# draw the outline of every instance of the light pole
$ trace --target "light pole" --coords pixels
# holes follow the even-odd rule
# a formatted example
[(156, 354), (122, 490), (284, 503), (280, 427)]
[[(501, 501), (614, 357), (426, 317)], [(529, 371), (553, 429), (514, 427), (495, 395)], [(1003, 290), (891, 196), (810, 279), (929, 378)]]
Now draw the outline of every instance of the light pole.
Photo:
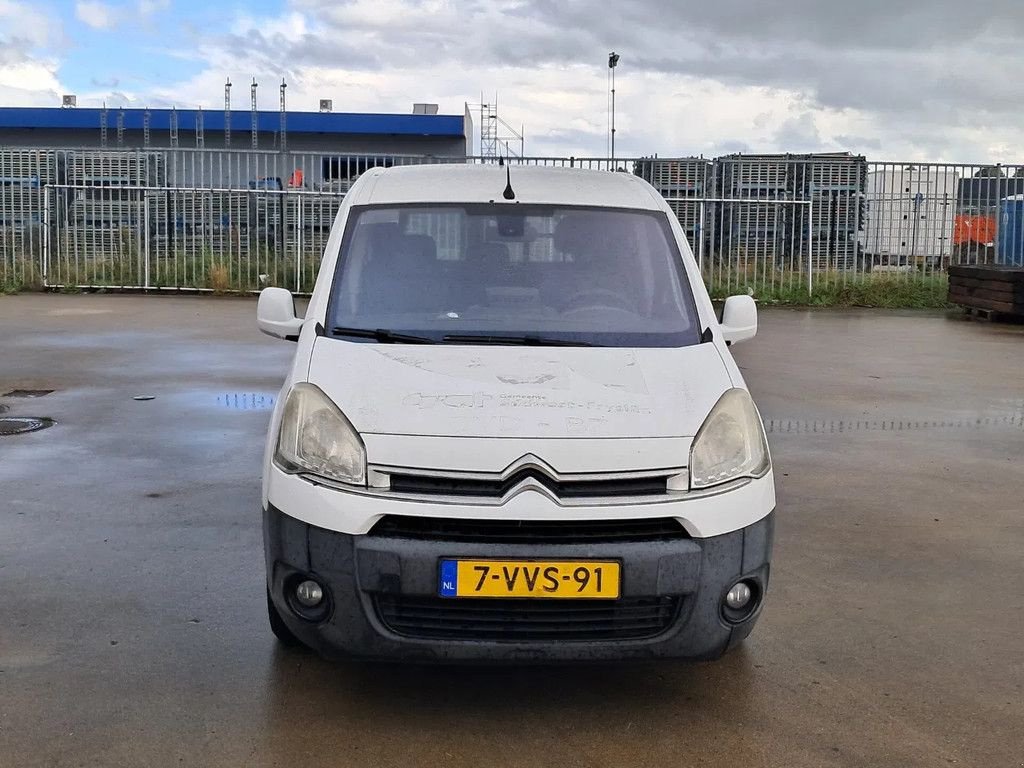
[(615, 125), (615, 69), (618, 63), (620, 56), (613, 51), (609, 55), (608, 64), (610, 75), (611, 114), (610, 125), (610, 157), (613, 167), (615, 158), (615, 134), (616, 130)]

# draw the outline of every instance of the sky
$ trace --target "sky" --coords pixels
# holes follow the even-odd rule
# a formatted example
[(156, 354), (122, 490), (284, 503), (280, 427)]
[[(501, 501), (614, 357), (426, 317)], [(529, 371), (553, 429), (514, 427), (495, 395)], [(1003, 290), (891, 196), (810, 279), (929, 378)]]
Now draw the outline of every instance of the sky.
[(205, 2), (198, 0), (0, 0), (0, 106), (58, 106), (63, 93), (76, 93), (79, 105), (223, 109), (224, 79), (233, 81), (233, 107), (247, 110), (251, 78), (257, 79), (260, 109), (278, 109), (280, 80), (286, 79), (289, 110), (316, 110), (320, 98), (332, 98), (335, 111), (409, 112), (413, 102), (437, 102), (443, 114), (462, 114), (464, 103), (497, 102), (501, 118), (524, 132), (526, 154), (533, 156), (606, 156), (608, 129), (608, 53), (621, 55), (616, 72), (616, 155), (682, 156), (748, 152), (852, 151), (876, 160), (1024, 163), (1024, 0), (615, 0), (264, 0)]

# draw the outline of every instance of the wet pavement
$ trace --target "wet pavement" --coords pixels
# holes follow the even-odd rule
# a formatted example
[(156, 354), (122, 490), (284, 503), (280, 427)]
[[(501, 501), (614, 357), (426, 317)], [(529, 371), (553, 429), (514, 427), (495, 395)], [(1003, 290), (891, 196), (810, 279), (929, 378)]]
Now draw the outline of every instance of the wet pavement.
[[(0, 409), (8, 416), (52, 417), (51, 428), (0, 440), (0, 766), (343, 766), (656, 766), (679, 765), (846, 766), (1024, 766), (1024, 594), (1019, 581), (1024, 540), (1024, 328), (978, 323), (939, 313), (765, 311), (759, 338), (735, 350), (768, 425), (779, 487), (776, 551), (768, 605), (747, 645), (715, 664), (536, 668), (434, 668), (332, 663), (277, 647), (266, 623), (259, 509), (260, 460), (266, 422), (293, 347), (257, 334), (254, 301), (240, 299), (56, 295), (0, 297)], [(3, 397), (13, 389), (55, 390), (36, 398)]]

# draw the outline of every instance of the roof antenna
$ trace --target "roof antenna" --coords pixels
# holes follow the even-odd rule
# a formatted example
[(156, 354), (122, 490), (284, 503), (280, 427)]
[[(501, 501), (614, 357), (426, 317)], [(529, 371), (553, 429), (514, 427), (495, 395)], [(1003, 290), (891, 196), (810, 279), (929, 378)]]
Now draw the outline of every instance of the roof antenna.
[(506, 200), (514, 200), (516, 196), (511, 184), (510, 173), (510, 166), (506, 165), (506, 173), (507, 183), (503, 193), (503, 198)]

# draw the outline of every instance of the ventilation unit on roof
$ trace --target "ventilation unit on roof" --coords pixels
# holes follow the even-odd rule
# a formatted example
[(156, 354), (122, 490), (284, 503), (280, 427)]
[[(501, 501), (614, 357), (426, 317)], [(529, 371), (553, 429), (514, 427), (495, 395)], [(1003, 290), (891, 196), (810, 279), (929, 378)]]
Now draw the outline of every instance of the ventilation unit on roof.
[(437, 115), (439, 107), (438, 104), (426, 103), (414, 103), (413, 108), (413, 114), (420, 115)]
[(62, 97), (62, 108), (72, 108), (77, 106), (77, 99), (76, 95), (72, 94), (64, 94)]
[(330, 99), (319, 99), (319, 111), (322, 113), (328, 113), (332, 112), (333, 108), (333, 101)]

